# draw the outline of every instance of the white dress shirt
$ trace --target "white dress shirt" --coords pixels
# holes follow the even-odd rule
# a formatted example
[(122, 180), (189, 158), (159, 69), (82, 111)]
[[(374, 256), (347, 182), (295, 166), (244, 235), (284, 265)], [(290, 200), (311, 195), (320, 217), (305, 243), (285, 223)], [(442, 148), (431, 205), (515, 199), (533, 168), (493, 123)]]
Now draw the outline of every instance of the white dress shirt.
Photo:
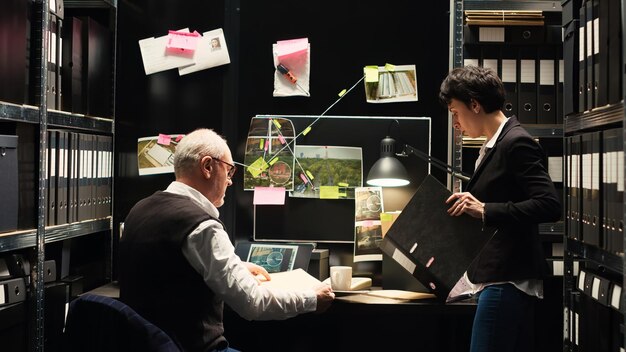
[[(182, 252), (190, 264), (203, 278), (208, 287), (221, 299), (242, 317), (248, 320), (262, 320), (285, 319), (299, 314), (316, 310), (317, 302), (316, 293), (311, 289), (306, 289), (295, 291), (272, 288), (260, 285), (234, 251), (234, 247), (220, 222), (210, 219), (200, 223), (191, 233), (182, 247)], [(183, 183), (175, 181), (164, 191), (189, 197), (215, 219), (219, 218), (219, 213), (216, 207), (197, 190)]]

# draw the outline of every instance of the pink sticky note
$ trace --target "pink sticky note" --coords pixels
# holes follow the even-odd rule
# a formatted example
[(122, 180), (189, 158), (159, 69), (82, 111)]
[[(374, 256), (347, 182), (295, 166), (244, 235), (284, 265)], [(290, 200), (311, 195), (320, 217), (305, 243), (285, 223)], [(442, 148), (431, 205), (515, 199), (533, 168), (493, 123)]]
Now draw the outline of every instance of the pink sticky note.
[(170, 52), (178, 52), (185, 53), (191, 51), (195, 51), (198, 43), (198, 41), (201, 35), (196, 31), (192, 33), (185, 32), (179, 31), (174, 31), (170, 30), (168, 33), (168, 39), (166, 45), (166, 49)]
[(281, 135), (278, 136), (280, 142), (284, 145), (286, 142), (283, 136)]
[(308, 49), (308, 38), (300, 38), (296, 39), (277, 41), (276, 49), (276, 53), (279, 61), (294, 57), (299, 56), (306, 53)]
[(308, 182), (308, 180), (306, 176), (302, 173), (300, 173), (299, 177), (301, 178), (306, 185)]
[(179, 142), (183, 137), (183, 135), (178, 135), (175, 140), (177, 142)]
[(285, 187), (262, 187), (256, 186), (254, 189), (253, 205), (284, 205), (285, 201)]
[(158, 138), (157, 143), (163, 145), (170, 145), (171, 141), (171, 137), (169, 135), (165, 134), (159, 134)]

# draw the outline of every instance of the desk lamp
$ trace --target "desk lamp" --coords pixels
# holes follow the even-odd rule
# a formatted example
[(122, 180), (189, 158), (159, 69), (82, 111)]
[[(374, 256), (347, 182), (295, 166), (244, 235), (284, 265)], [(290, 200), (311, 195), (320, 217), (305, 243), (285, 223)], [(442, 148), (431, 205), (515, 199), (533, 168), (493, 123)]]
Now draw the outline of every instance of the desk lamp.
[(387, 135), (385, 138), (381, 140), (381, 155), (378, 161), (373, 165), (368, 174), (366, 183), (371, 186), (394, 187), (406, 186), (410, 183), (408, 174), (405, 168), (399, 160), (395, 156), (395, 140)]

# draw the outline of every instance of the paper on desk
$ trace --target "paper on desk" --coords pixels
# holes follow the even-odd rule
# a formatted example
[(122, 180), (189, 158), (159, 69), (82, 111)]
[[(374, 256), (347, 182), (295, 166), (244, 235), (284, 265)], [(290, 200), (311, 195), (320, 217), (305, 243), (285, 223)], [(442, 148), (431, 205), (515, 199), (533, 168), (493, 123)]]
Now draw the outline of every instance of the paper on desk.
[(321, 281), (312, 276), (302, 269), (294, 269), (294, 270), (276, 273), (269, 273), (272, 279), (269, 281), (261, 281), (263, 286), (285, 289), (304, 289), (313, 288), (321, 284)]
[[(139, 44), (143, 62), (145, 73), (146, 75), (171, 69), (191, 65), (195, 63), (193, 56), (170, 55), (166, 51), (166, 47), (168, 40), (168, 35), (156, 38), (153, 37), (139, 40)], [(185, 28), (177, 31), (181, 32), (189, 32), (189, 28)]]

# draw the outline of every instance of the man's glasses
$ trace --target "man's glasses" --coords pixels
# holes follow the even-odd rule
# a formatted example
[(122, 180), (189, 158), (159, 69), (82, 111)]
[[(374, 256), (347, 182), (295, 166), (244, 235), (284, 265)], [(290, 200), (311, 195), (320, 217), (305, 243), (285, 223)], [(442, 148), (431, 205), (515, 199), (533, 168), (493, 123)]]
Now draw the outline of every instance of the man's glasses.
[(230, 167), (229, 168), (227, 174), (227, 176), (230, 180), (233, 177), (237, 169), (236, 165), (232, 164), (229, 163), (214, 157), (212, 159), (220, 162), (225, 164)]

